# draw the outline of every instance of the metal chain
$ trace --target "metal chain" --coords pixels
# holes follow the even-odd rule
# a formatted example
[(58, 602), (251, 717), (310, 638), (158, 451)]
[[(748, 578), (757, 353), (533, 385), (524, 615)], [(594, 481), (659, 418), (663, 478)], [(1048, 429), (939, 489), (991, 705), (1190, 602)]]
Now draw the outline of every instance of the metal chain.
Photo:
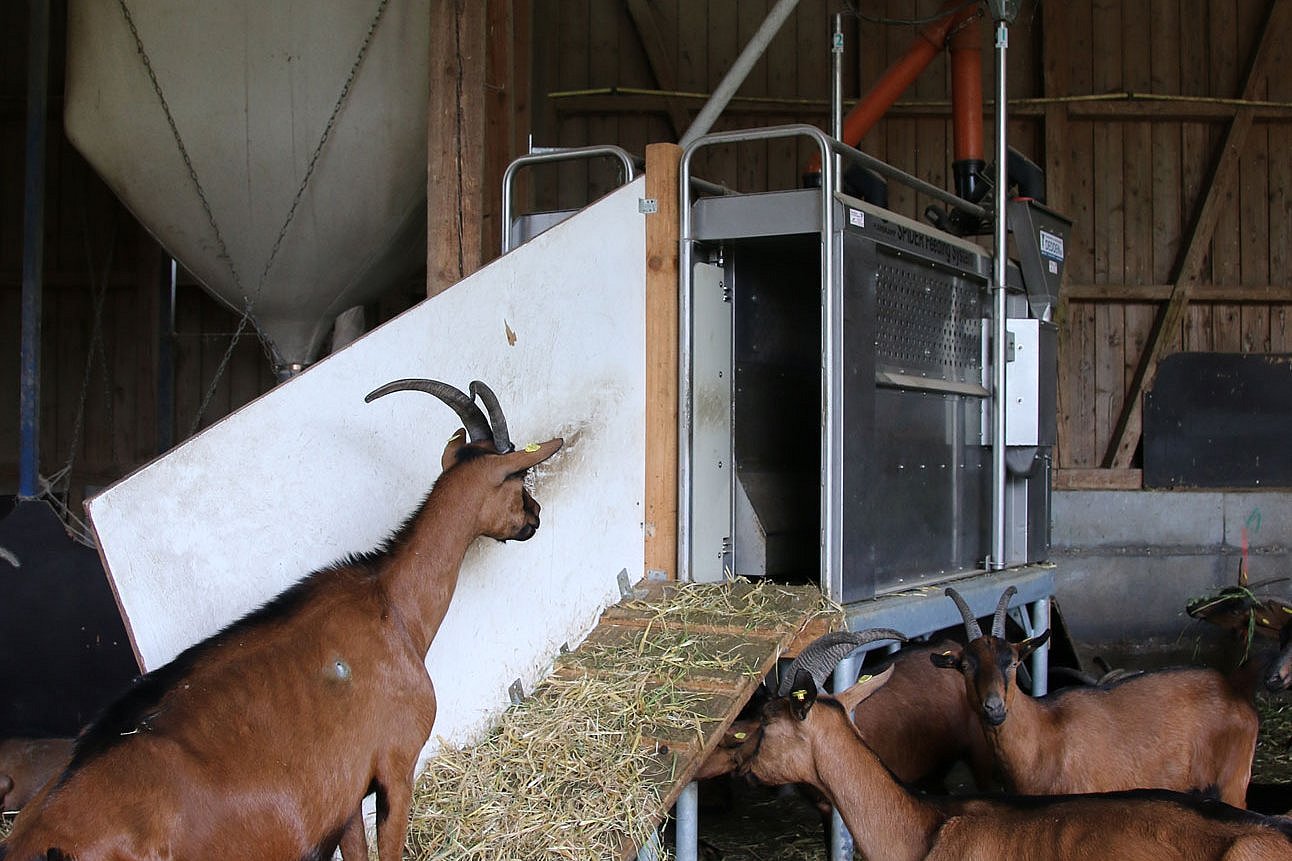
[(118, 0), (119, 6), (135, 43), (136, 48), (153, 87), (189, 176), (218, 245), (218, 256), (226, 262), (238, 291), (242, 292), (241, 281), (232, 257), (214, 216), (209, 202), (165, 96), (132, 16), (125, 0)]
[(93, 267), (89, 265), (93, 262), (89, 225), (82, 208), (83, 233), (92, 299), (93, 312), (91, 334), (71, 440), (66, 461), (62, 469), (54, 476), (47, 480), (47, 493), (54, 494), (59, 481), (66, 480), (64, 491), (70, 493), (73, 468), (82, 439), (88, 394), (96, 356), (101, 357), (107, 407), (109, 435), (113, 437), (113, 451), (115, 455), (115, 434), (111, 434), (111, 388), (102, 331), (103, 310), (113, 265), (116, 243), (116, 233), (117, 223), (114, 219), (101, 275), (96, 279)]
[[(303, 178), (293, 198), (283, 224), (276, 237), (252, 296), (247, 296), (180, 133), (125, 0), (117, 0), (134, 40), (137, 49), (163, 110), (175, 141), (219, 246), (219, 255), (227, 262), (237, 291), (243, 295), (245, 303), (242, 316), (194, 418), (189, 435), (195, 433), (247, 325), (254, 322), (252, 314), (255, 301), (259, 298), (271, 267), (292, 223), (301, 200), (351, 89), (389, 1), (380, 0), (324, 129), (307, 165)], [(257, 325), (256, 330), (270, 363), (277, 364), (280, 359), (271, 348), (269, 342)]]

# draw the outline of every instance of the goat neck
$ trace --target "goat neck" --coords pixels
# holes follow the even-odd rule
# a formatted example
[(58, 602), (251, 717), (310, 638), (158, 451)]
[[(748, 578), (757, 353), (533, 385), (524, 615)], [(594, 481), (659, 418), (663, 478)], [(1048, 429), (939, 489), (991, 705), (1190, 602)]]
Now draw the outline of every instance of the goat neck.
[[(942, 813), (902, 787), (864, 742), (842, 704), (829, 696), (819, 698), (811, 674), (800, 670), (790, 696), (774, 700), (765, 706), (758, 735), (750, 739), (740, 755), (741, 770), (768, 784), (808, 783), (825, 795), (840, 813), (861, 851), (871, 861), (912, 861), (926, 856), (938, 827), (945, 819)], [(865, 681), (859, 700), (883, 685), (892, 673), (891, 668)]]

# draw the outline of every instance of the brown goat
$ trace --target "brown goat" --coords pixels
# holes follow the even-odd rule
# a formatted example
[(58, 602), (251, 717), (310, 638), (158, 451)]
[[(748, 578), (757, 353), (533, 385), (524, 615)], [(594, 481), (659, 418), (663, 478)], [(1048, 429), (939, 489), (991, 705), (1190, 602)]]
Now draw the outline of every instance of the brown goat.
[(367, 859), (361, 799), (376, 792), (378, 854), (381, 861), (397, 861), (403, 852), (416, 762), (434, 722), (437, 700), (423, 660), (449, 606), (466, 549), (481, 535), (502, 541), (529, 539), (539, 526), (539, 506), (524, 487), (525, 473), (561, 448), (560, 438), (514, 451), (494, 395), (479, 382), (470, 387), (490, 412), (489, 420), (468, 395), (435, 380), (401, 380), (376, 389), (366, 400), (409, 388), (428, 392), (452, 407), (466, 426), (449, 441), (442, 458), (443, 472), (413, 517), (380, 549), (311, 574), (273, 601), (143, 677), (79, 736), (70, 766), (20, 814), (0, 856), (8, 861), (72, 858), (76, 861), (141, 861), (145, 859), (330, 859), (339, 843), (347, 861)]
[[(931, 644), (905, 648), (895, 654), (890, 662), (895, 671), (890, 682), (857, 706), (852, 716), (863, 740), (901, 782), (936, 790), (951, 767), (962, 760), (969, 765), (979, 789), (987, 789), (991, 781), (992, 755), (975, 712), (968, 704), (963, 683), (957, 678), (936, 668), (930, 661), (931, 653), (959, 653), (963, 646), (948, 638)], [(716, 751), (703, 764), (696, 779), (718, 776), (735, 770), (737, 763), (731, 754), (757, 726), (757, 720), (735, 721)], [(850, 701), (855, 686), (836, 695), (840, 701)], [(833, 671), (827, 661), (821, 676), (814, 675), (814, 681)]]
[[(1292, 858), (1292, 821), (1278, 817), (1265, 817), (1194, 796), (1161, 790), (1141, 790), (1085, 796), (987, 797), (928, 796), (914, 793), (898, 783), (862, 739), (847, 715), (847, 704), (830, 697), (819, 697), (811, 673), (800, 670), (794, 677), (793, 691), (766, 704), (758, 728), (734, 754), (741, 772), (769, 784), (809, 783), (827, 796), (837, 808), (867, 861), (992, 861), (1009, 858), (1050, 861), (1085, 858), (1115, 858), (1121, 861), (1260, 861)], [(861, 700), (880, 689), (894, 673), (892, 667), (854, 687), (853, 696)]]
[(13, 738), (0, 741), (0, 813), (10, 813), (18, 811), (32, 799), (41, 787), (65, 768), (72, 755), (73, 740), (65, 738)]
[(1257, 739), (1258, 717), (1250, 698), (1236, 690), (1225, 676), (1212, 669), (1190, 668), (1145, 672), (1105, 686), (1067, 688), (1037, 699), (1029, 696), (1017, 686), (1017, 667), (1049, 636), (1049, 631), (1015, 644), (1004, 639), (1004, 618), (1012, 586), (999, 601), (990, 636), (983, 636), (965, 601), (950, 587), (946, 591), (962, 611), (969, 641), (962, 655), (932, 654), (933, 663), (961, 673), (969, 701), (978, 713), (997, 762), (998, 771), (1009, 789), (1026, 794), (1088, 793), (1148, 787), (1218, 794), (1222, 802), (1243, 807)]

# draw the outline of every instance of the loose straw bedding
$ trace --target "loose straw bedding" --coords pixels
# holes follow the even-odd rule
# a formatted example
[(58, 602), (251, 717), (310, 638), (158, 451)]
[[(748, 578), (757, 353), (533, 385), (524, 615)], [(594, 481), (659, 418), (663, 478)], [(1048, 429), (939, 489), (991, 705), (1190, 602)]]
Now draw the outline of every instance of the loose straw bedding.
[[(650, 841), (680, 762), (669, 743), (699, 747), (721, 719), (704, 707), (714, 691), (686, 689), (691, 676), (738, 679), (758, 674), (757, 650), (744, 649), (732, 630), (794, 630), (805, 621), (802, 605), (787, 614), (785, 587), (739, 581), (729, 584), (701, 584), (671, 587), (659, 598), (624, 601), (609, 612), (635, 616), (635, 627), (613, 627), (613, 636), (591, 637), (576, 651), (562, 656), (531, 698), (505, 712), (496, 728), (482, 742), (462, 749), (443, 748), (416, 783), (406, 858), (422, 861), (437, 859), (525, 859), (617, 859)], [(817, 595), (818, 605), (808, 615), (839, 612)]]

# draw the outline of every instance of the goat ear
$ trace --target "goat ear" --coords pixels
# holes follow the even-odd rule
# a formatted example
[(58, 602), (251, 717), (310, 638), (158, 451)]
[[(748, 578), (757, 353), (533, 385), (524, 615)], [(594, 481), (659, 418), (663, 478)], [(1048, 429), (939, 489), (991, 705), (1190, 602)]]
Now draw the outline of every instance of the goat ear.
[(814, 680), (810, 672), (801, 669), (795, 674), (794, 683), (788, 698), (792, 712), (796, 718), (801, 721), (806, 719), (807, 715), (815, 701), (818, 691)]
[(850, 714), (856, 705), (872, 695), (888, 682), (892, 675), (894, 668), (891, 664), (881, 672), (874, 675), (863, 675), (854, 685), (835, 695), (835, 699), (839, 701)]
[(442, 469), (446, 470), (457, 462), (458, 453), (466, 441), (466, 430), (460, 427), (448, 440), (444, 451), (442, 455)]
[(931, 662), (936, 667), (960, 671), (963, 667), (963, 655), (952, 650), (947, 650), (942, 652), (931, 652), (929, 655)]
[(502, 456), (500, 460), (500, 468), (504, 477), (527, 470), (551, 457), (562, 447), (564, 442), (562, 438), (556, 438), (540, 444), (533, 443)]
[(1020, 642), (1015, 645), (1016, 659), (1021, 662), (1031, 655), (1034, 651), (1048, 641), (1051, 633), (1049, 629), (1038, 635)]

